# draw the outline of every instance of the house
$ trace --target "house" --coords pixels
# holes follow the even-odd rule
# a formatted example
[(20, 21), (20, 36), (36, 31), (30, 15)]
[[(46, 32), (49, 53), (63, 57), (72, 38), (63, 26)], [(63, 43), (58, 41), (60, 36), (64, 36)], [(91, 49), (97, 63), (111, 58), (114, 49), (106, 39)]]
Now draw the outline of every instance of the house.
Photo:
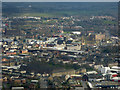
[(28, 53), (28, 50), (27, 49), (24, 49), (19, 52), (23, 54)]
[(17, 53), (18, 52), (13, 52), (9, 51), (5, 53), (8, 55), (16, 55)]

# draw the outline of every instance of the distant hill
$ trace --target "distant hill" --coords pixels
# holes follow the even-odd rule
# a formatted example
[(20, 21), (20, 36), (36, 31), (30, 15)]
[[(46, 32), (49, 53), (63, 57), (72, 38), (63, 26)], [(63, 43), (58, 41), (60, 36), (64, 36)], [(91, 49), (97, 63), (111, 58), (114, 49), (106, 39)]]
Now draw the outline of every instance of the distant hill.
[(9, 16), (7, 17), (14, 16), (25, 16), (23, 15), (30, 16), (47, 16), (45, 17), (52, 16), (65, 16), (78, 15), (82, 16), (84, 15), (88, 16), (97, 15), (108, 15), (112, 16), (117, 17), (117, 10), (118, 12), (117, 8), (118, 8), (117, 2), (3, 2), (2, 4), (3, 16)]

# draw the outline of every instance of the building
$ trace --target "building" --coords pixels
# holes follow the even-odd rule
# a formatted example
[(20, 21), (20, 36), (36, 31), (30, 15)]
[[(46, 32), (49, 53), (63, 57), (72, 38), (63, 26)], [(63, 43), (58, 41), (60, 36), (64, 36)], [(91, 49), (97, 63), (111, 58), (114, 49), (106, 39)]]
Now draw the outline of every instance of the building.
[(23, 54), (28, 53), (28, 50), (27, 49), (24, 49), (19, 52)]
[(55, 77), (56, 76), (69, 75), (75, 74), (75, 70), (71, 69), (70, 70), (60, 69), (62, 70), (57, 70), (52, 72), (52, 76)]
[(12, 90), (24, 90), (24, 87), (12, 87)]
[(81, 50), (81, 45), (67, 45), (66, 48), (67, 46), (67, 50)]
[(105, 34), (100, 34), (102, 33), (95, 35), (95, 40), (98, 40), (96, 41), (100, 40), (100, 41), (105, 39)]

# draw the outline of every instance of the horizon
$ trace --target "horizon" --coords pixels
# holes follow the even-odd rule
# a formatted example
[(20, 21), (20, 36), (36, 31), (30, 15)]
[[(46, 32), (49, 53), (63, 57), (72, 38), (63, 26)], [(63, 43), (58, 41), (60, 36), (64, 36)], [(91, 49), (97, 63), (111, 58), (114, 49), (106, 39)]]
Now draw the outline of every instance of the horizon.
[(93, 1), (89, 0), (73, 0), (75, 1), (71, 0), (33, 0), (35, 1), (31, 0), (2, 0), (2, 2), (119, 2), (119, 0), (103, 0), (105, 1), (97, 0), (91, 0)]

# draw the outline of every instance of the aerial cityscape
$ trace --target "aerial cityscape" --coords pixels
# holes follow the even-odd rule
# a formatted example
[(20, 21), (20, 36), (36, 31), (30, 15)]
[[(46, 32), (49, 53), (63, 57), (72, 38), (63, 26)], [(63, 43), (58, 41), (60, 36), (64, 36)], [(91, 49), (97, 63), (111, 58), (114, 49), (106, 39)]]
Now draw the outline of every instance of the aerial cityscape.
[(2, 83), (2, 90), (38, 90), (45, 89), (82, 90), (86, 90), (84, 89), (92, 90), (96, 89), (99, 90), (103, 89), (107, 90), (114, 89), (120, 89), (120, 83), (119, 49), (120, 41), (119, 34), (118, 30), (120, 25), (118, 21), (120, 19), (119, 14), (119, 3), (115, 2), (55, 2), (2, 2), (2, 16), (0, 20), (2, 20), (2, 30), (0, 29), (1, 34), (2, 32), (2, 39), (0, 39), (0, 45), (2, 48), (1, 53), (2, 51), (2, 63), (1, 67), (2, 71), (0, 80)]

